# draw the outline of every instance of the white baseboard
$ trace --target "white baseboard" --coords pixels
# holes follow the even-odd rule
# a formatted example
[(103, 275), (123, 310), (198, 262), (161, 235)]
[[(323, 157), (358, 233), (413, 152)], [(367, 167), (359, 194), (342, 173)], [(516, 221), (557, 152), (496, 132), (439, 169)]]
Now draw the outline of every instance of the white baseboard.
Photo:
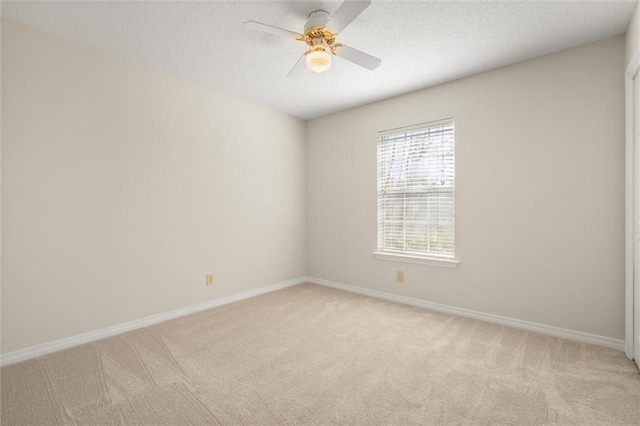
[(623, 351), (626, 343), (622, 340), (525, 321), (422, 300), (335, 282), (313, 277), (300, 277), (291, 280), (261, 287), (255, 289), (154, 315), (110, 327), (57, 340), (0, 355), (0, 366), (9, 365), (86, 343), (126, 332), (200, 311), (242, 300), (307, 282), (343, 290), (367, 296), (431, 310), (485, 321), (541, 333), (580, 342), (594, 344)]
[(82, 344), (101, 339), (182, 316), (264, 294), (282, 289), (306, 282), (306, 277), (301, 277), (294, 279), (261, 287), (236, 294), (219, 298), (158, 314), (98, 330), (69, 337), (11, 352), (0, 355), (0, 366), (9, 365)]
[(616, 339), (557, 327), (485, 313), (466, 309), (393, 294), (335, 282), (313, 277), (307, 277), (307, 282), (334, 288), (367, 296), (435, 311), (489, 322), (544, 334), (579, 342), (593, 344), (623, 351), (625, 347), (625, 340)]

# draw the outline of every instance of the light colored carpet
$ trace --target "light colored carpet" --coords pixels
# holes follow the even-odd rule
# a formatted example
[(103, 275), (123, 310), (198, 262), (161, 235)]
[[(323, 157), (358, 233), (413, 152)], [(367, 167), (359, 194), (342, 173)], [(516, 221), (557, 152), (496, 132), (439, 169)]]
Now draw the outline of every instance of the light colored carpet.
[(177, 319), (3, 368), (1, 372), (1, 419), (3, 425), (35, 424), (147, 424), (151, 425), (218, 424), (448, 424), (640, 424), (640, 371), (620, 352), (378, 300), (310, 284), (305, 284)]

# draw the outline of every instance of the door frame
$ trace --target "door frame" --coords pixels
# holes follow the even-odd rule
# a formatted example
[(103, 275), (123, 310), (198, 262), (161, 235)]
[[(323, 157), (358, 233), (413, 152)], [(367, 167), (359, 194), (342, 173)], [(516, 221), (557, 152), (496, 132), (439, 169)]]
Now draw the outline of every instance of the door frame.
[[(635, 259), (637, 255), (635, 241), (637, 233), (635, 215), (635, 206), (637, 194), (640, 189), (638, 182), (638, 175), (640, 171), (636, 161), (640, 145), (640, 141), (636, 140), (636, 122), (635, 117), (640, 111), (636, 111), (636, 105), (634, 85), (640, 71), (640, 51), (636, 50), (626, 69), (625, 76), (626, 128), (625, 171), (625, 341), (625, 353), (628, 358), (633, 359), (634, 353), (635, 335), (634, 328), (635, 324), (634, 315), (640, 315), (640, 312), (634, 312), (637, 308), (634, 296), (640, 294), (640, 289), (635, 289), (634, 270)], [(640, 84), (640, 78), (637, 83)]]

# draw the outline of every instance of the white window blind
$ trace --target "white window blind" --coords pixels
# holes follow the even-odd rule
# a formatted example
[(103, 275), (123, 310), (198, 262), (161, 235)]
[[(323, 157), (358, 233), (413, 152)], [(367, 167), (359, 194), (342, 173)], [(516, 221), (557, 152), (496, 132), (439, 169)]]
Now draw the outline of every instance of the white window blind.
[(453, 259), (455, 254), (454, 213), (454, 124), (452, 119), (410, 127), (380, 132), (378, 140), (378, 252), (393, 254)]

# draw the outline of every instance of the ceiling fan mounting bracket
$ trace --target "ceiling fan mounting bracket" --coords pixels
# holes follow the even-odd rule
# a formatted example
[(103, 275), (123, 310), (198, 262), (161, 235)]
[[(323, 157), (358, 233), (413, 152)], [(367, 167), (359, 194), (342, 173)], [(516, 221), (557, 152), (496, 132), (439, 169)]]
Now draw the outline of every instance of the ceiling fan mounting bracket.
[(309, 19), (316, 18), (322, 16), (323, 18), (328, 20), (330, 16), (329, 12), (326, 11), (322, 9), (318, 9), (313, 11), (308, 14), (307, 19)]

